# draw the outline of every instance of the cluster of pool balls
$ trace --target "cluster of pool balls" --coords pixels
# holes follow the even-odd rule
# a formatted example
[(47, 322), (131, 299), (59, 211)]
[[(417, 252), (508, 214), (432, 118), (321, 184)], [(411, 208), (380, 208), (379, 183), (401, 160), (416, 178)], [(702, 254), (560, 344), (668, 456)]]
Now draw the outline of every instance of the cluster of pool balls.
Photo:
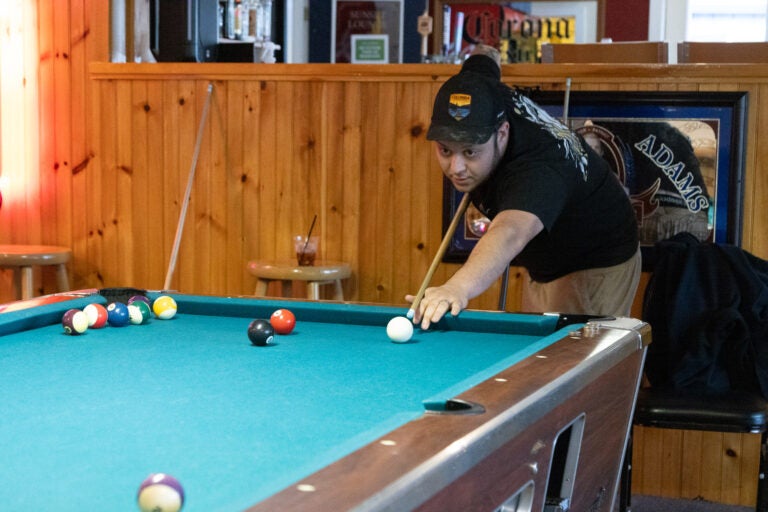
[[(249, 325), (247, 333), (252, 344), (258, 346), (266, 346), (272, 343), (276, 334), (283, 335), (291, 333), (296, 325), (296, 319), (294, 314), (290, 310), (282, 308), (273, 312), (269, 319), (258, 318), (253, 320)], [(404, 343), (409, 342), (413, 334), (413, 323), (407, 318), (402, 316), (398, 316), (391, 319), (388, 323), (386, 329), (387, 335), (392, 342), (399, 343)]]
[(290, 310), (282, 308), (274, 311), (269, 319), (256, 318), (248, 326), (247, 334), (252, 344), (256, 346), (267, 346), (273, 342), (275, 334), (284, 335), (290, 334), (293, 330), (296, 324), (296, 319), (294, 314)]
[(62, 325), (66, 333), (72, 335), (82, 334), (89, 329), (98, 329), (106, 326), (121, 327), (131, 324), (138, 325), (147, 323), (151, 318), (153, 313), (159, 319), (170, 319), (174, 317), (177, 311), (177, 305), (174, 299), (167, 295), (161, 295), (153, 301), (143, 295), (134, 295), (126, 303), (118, 302), (111, 302), (105, 306), (99, 303), (88, 304), (82, 310), (73, 308), (66, 311), (62, 317)]

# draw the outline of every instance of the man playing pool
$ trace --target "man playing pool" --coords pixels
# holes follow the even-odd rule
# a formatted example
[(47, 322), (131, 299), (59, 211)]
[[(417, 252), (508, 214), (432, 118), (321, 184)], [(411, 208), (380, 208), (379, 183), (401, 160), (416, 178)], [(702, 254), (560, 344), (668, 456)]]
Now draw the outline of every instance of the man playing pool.
[[(462, 267), (441, 286), (427, 288), (422, 299), (416, 306), (413, 322), (425, 329), (448, 313), (458, 315), (472, 299), (490, 287), (512, 261), (526, 269), (530, 277), (523, 291), (524, 311), (615, 316), (628, 316), (638, 285), (641, 269), (637, 222), (627, 194), (608, 164), (587, 145), (584, 140), (523, 95), (502, 83), (497, 51), (481, 45), (465, 62), (460, 72), (445, 82), (436, 96), (427, 139), (433, 141), (441, 170), (459, 192), (469, 193), (472, 203), (492, 221)], [(406, 301), (413, 302), (415, 297), (407, 294)]]

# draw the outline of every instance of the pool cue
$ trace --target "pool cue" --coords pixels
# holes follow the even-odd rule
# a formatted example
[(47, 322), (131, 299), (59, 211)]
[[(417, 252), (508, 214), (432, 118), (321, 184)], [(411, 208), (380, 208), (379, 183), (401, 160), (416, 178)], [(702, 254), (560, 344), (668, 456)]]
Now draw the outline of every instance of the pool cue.
[[(498, 309), (503, 312), (506, 308), (507, 291), (509, 278), (509, 271), (510, 273), (509, 265), (507, 265), (502, 276), (501, 287), (499, 296)], [(566, 77), (566, 86), (564, 98), (564, 103), (562, 120), (563, 124), (567, 127), (569, 112), (569, 101), (571, 89), (571, 77)]]
[(407, 318), (412, 319), (421, 301), (435, 271), (446, 251), (452, 237), (461, 219), (469, 204), (469, 193), (465, 193), (444, 236), (435, 256), (430, 266), (419, 290), (412, 303), (410, 308), (407, 313)]
[(194, 177), (200, 149), (202, 141), (202, 137), (213, 91), (213, 83), (209, 83), (207, 89), (207, 94), (200, 121), (194, 150), (188, 180), (185, 196), (183, 201), (178, 223), (171, 255), (163, 289), (169, 291), (177, 259), (186, 216), (194, 181)]
[(501, 286), (499, 294), (498, 309), (500, 311), (505, 311), (506, 307), (507, 291), (509, 279), (510, 267), (511, 263), (506, 266), (504, 271), (502, 275)]

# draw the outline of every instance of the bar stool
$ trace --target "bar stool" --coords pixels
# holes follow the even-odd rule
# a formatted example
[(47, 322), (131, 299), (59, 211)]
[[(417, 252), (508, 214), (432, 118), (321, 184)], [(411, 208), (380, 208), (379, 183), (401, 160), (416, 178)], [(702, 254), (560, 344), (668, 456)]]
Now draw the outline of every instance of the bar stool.
[(320, 297), (319, 289), (320, 285), (334, 285), (334, 300), (344, 300), (342, 284), (342, 280), (350, 277), (351, 271), (349, 264), (341, 262), (330, 262), (318, 261), (314, 266), (298, 266), (295, 262), (281, 261), (261, 261), (255, 260), (248, 263), (248, 271), (257, 278), (255, 295), (259, 297), (265, 296), (270, 282), (275, 281), (281, 281), (281, 294), (285, 297), (290, 297), (292, 293), (292, 281), (305, 281), (307, 288), (307, 298), (318, 301)]
[(13, 270), (17, 299), (25, 300), (34, 297), (34, 290), (33, 267), (38, 266), (55, 266), (58, 292), (70, 291), (66, 264), (71, 260), (71, 250), (65, 247), (42, 245), (13, 245), (0, 245), (0, 268), (8, 268)]

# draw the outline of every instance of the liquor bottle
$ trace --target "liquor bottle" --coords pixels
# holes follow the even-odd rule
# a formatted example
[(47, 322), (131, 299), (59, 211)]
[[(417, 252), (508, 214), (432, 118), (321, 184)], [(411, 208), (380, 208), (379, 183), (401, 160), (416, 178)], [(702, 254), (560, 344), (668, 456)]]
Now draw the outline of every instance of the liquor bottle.
[(246, 40), (252, 40), (250, 34), (251, 30), (250, 25), (250, 0), (242, 0), (241, 7), (240, 15), (241, 23), (241, 39)]
[(235, 0), (234, 23), (234, 39), (238, 40), (242, 39), (242, 4), (241, 0)]
[(263, 8), (263, 41), (271, 41), (272, 15), (272, 0), (261, 0)]
[(257, 42), (261, 42), (264, 41), (264, 8), (262, 0), (254, 0), (256, 10), (255, 19), (254, 35)]
[(235, 39), (235, 0), (227, 0), (226, 23), (226, 27), (225, 34), (226, 38), (231, 39)]
[(258, 10), (259, 0), (248, 0), (248, 40), (251, 41), (257, 40), (256, 35), (257, 28)]
[(223, 3), (219, 2), (218, 5), (217, 16), (218, 34), (218, 38), (223, 38), (225, 35), (225, 7)]

